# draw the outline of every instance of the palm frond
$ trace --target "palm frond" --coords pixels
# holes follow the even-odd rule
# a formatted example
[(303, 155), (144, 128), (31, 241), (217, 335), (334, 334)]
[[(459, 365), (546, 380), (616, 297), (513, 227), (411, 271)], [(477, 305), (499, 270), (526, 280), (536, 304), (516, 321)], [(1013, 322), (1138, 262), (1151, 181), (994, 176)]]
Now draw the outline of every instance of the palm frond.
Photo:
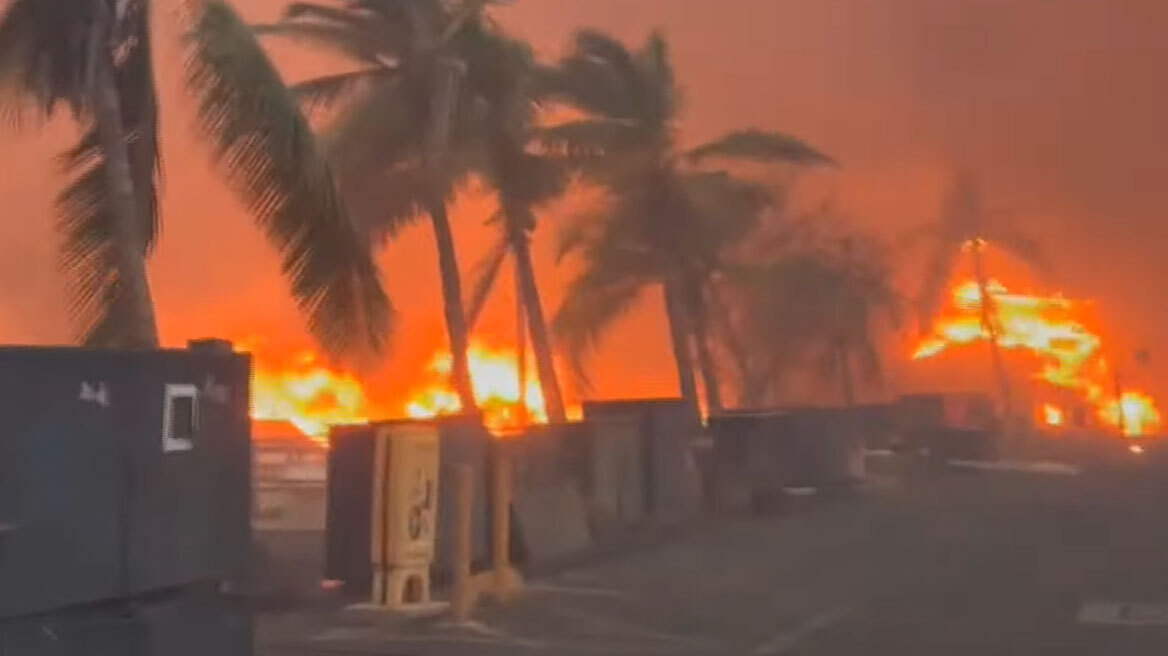
[(482, 175), (497, 190), (504, 221), (510, 230), (526, 233), (534, 229), (535, 209), (563, 194), (571, 183), (574, 167), (568, 158), (554, 155), (530, 153), (525, 149), (528, 132), (507, 133), (500, 131), (488, 142)]
[(340, 117), (325, 129), (322, 139), (328, 154), (328, 159), (336, 165), (342, 178), (398, 165), (402, 161), (421, 158), (424, 152), (424, 141), (428, 118), (425, 106), (419, 106), (417, 92), (407, 79), (396, 78), (381, 81), (361, 91), (350, 102)]
[(297, 2), (288, 6), (282, 19), (275, 23), (252, 25), (256, 35), (280, 37), (322, 48), (368, 64), (382, 64), (401, 56), (409, 44), (408, 28), (401, 20), (394, 21), (351, 2), (344, 8), (311, 3)]
[(293, 2), (288, 5), (284, 12), (283, 19), (309, 19), (334, 24), (344, 25), (356, 31), (366, 30), (369, 24), (368, 17), (362, 10), (367, 9), (360, 3), (348, 2), (342, 7), (338, 7), (308, 2)]
[(498, 277), (509, 250), (509, 243), (504, 232), (501, 237), (475, 266), (472, 271), (473, 279), (470, 286), (471, 292), (470, 296), (464, 304), (466, 308), (466, 319), (468, 331), (472, 332)]
[(80, 343), (89, 346), (106, 346), (120, 333), (124, 314), (120, 311), (117, 266), (114, 250), (115, 236), (107, 195), (107, 184), (103, 162), (99, 161), (80, 174), (59, 196), (56, 203), (59, 216), (57, 230), (61, 238), (59, 262), (68, 284), (70, 312)]
[(763, 211), (777, 203), (772, 189), (766, 185), (732, 175), (724, 171), (697, 171), (683, 173), (678, 177), (688, 205), (699, 215), (710, 219), (707, 223), (727, 228), (734, 226), (739, 233), (756, 227)]
[[(158, 101), (154, 76), (151, 44), (149, 3), (137, 5), (133, 15), (127, 15), (121, 28), (126, 36), (115, 72), (115, 79), (123, 117), (123, 133), (126, 138), (134, 188), (138, 198), (139, 215), (143, 222), (141, 233), (145, 239), (145, 252), (151, 252), (160, 230), (160, 220), (158, 214), (158, 186), (161, 181), (161, 155), (159, 150)], [(59, 159), (67, 174), (77, 174), (92, 166), (102, 166), (102, 154), (96, 127), (90, 127), (77, 144), (63, 153)]]
[(429, 123), (426, 101), (427, 93), (410, 77), (382, 80), (356, 93), (335, 122), (326, 128), (323, 142), (329, 161), (334, 165), (340, 186), (359, 224), (378, 240), (393, 237), (399, 228), (411, 222), (424, 210), (429, 195), (435, 189), (446, 199), (451, 198), (458, 184), (478, 162), (473, 159), (476, 144), (460, 132), (447, 158), (446, 180), (434, 180), (426, 164), (425, 139)]
[(645, 115), (640, 104), (640, 91), (637, 86), (640, 76), (634, 56), (624, 44), (609, 35), (593, 30), (582, 30), (576, 33), (571, 50), (559, 63), (555, 75), (543, 77), (543, 86), (550, 96), (574, 105), (591, 114), (616, 119), (636, 120)]
[(603, 223), (608, 219), (609, 208), (594, 208), (574, 213), (562, 221), (557, 235), (556, 254), (556, 259), (559, 263), (566, 257), (575, 252), (582, 250), (589, 244), (597, 239), (597, 233), (604, 229)]
[(290, 91), (305, 111), (310, 113), (319, 109), (327, 108), (378, 82), (383, 82), (393, 75), (393, 70), (380, 67), (371, 67), (358, 70), (314, 78), (291, 86)]
[(798, 138), (778, 132), (750, 129), (732, 132), (717, 139), (686, 152), (686, 157), (691, 161), (698, 162), (711, 158), (730, 158), (772, 163), (788, 163), (808, 165), (826, 164), (835, 165), (834, 160)]
[(633, 308), (639, 299), (646, 284), (651, 281), (635, 275), (626, 275), (601, 267), (595, 267), (586, 271), (569, 283), (563, 302), (552, 321), (552, 328), (558, 343), (563, 344), (570, 365), (577, 379), (586, 389), (589, 385), (584, 362), (588, 354), (599, 342), (608, 328)]
[[(62, 241), (59, 258), (68, 282), (71, 298), (70, 309), (82, 343), (88, 345), (109, 345), (125, 332), (127, 308), (122, 306), (117, 286), (117, 269), (113, 254), (115, 234), (113, 228), (114, 213), (112, 209), (104, 157), (95, 127), (90, 127), (73, 147), (59, 157), (64, 171), (72, 180), (57, 198), (58, 228)], [(140, 245), (143, 255), (148, 254), (156, 243), (160, 228), (157, 186), (160, 179), (160, 161), (158, 141), (158, 104), (152, 67), (149, 4), (133, 4), (122, 17), (121, 33), (124, 39), (115, 74), (132, 179), (144, 243)]]
[(428, 177), (423, 160), (418, 159), (411, 162), (404, 162), (388, 170), (374, 169), (339, 176), (339, 187), (353, 216), (356, 225), (376, 243), (392, 239), (401, 229), (417, 220), (426, 210), (426, 192), (429, 186)]
[(3, 104), (0, 108), (7, 117), (17, 124), (33, 110), (40, 115), (48, 115), (61, 103), (66, 103), (76, 114), (82, 109), (89, 65), (89, 53), (93, 8), (91, 0), (63, 0), (52, 2), (41, 0), (10, 0), (0, 17), (0, 100)]
[(282, 256), (282, 268), (291, 283), (293, 297), (307, 318), (309, 329), (324, 349), (335, 354), (354, 355), (369, 347), (375, 351), (384, 346), (393, 314), (367, 240), (350, 221), (331, 174), (307, 124), (280, 77), (246, 25), (223, 0), (205, 0), (189, 37), (186, 81), (198, 98), (200, 127), (212, 138), (215, 158)]
[(401, 27), (394, 33), (399, 37), (414, 43), (419, 50), (436, 46), (439, 40), (442, 27), (451, 21), (451, 4), (443, 0), (351, 0), (352, 6), (376, 15), (384, 23)]
[(379, 63), (380, 50), (376, 45), (364, 42), (353, 35), (352, 31), (342, 26), (304, 22), (285, 21), (269, 24), (258, 24), (251, 27), (256, 36), (283, 38), (298, 43), (323, 49), (368, 64)]
[(639, 142), (637, 125), (628, 121), (592, 118), (569, 121), (555, 125), (537, 128), (534, 135), (535, 141), (545, 151), (575, 158), (595, 158), (623, 150)]
[(641, 77), (640, 87), (643, 91), (644, 119), (648, 125), (669, 126), (681, 111), (682, 100), (681, 91), (677, 83), (668, 43), (663, 34), (655, 30), (649, 37), (637, 56)]

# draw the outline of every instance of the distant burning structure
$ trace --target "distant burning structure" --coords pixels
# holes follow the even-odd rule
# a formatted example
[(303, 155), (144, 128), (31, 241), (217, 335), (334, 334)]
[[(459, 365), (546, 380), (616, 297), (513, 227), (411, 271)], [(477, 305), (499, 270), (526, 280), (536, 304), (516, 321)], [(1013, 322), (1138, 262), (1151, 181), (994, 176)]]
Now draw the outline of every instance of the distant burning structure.
[[(988, 284), (1000, 348), (1004, 350), (1025, 351), (1037, 357), (1041, 365), (1033, 376), (1090, 408), (1097, 422), (1132, 437), (1154, 433), (1160, 429), (1161, 417), (1153, 398), (1141, 390), (1121, 388), (1117, 374), (1102, 355), (1103, 340), (1083, 324), (1079, 317), (1082, 303), (1056, 295), (1029, 295), (1012, 292), (996, 280)], [(932, 358), (945, 351), (989, 340), (990, 336), (982, 321), (982, 300), (976, 280), (960, 280), (952, 287), (950, 302), (934, 325), (933, 331), (917, 344), (912, 355), (913, 360)], [(1067, 424), (1068, 413), (1060, 403), (1045, 401), (1035, 408), (1035, 416), (1046, 426), (1061, 427)]]
[(252, 343), (240, 342), (238, 348), (252, 352), (254, 361), (251, 394), (251, 416), (254, 420), (287, 422), (322, 446), (327, 444), (329, 426), (367, 423), (369, 419), (366, 395), (363, 386), (354, 374), (334, 369), (326, 364), (311, 350), (304, 350), (277, 357)]
[[(547, 423), (547, 414), (542, 392), (537, 377), (529, 373), (521, 395), (516, 353), (512, 350), (492, 349), (479, 342), (473, 342), (468, 353), (469, 364), (476, 401), (483, 413), (485, 423), (492, 428), (513, 427), (530, 423)], [(459, 398), (449, 383), (452, 360), (450, 353), (444, 351), (435, 355), (429, 365), (428, 372), (432, 379), (414, 392), (404, 406), (405, 414), (412, 418), (427, 418), (458, 413), (461, 409)]]
[[(366, 424), (373, 418), (399, 417), (430, 418), (458, 413), (461, 409), (458, 397), (449, 382), (452, 359), (448, 351), (437, 352), (432, 358), (425, 373), (395, 412), (371, 404), (361, 382), (355, 374), (328, 365), (312, 350), (303, 350), (276, 354), (258, 339), (238, 341), (239, 349), (252, 352), (254, 360), (251, 416), (257, 427), (271, 426), (271, 422), (286, 422), (321, 446), (327, 446), (329, 426)], [(494, 430), (547, 422), (547, 412), (536, 372), (529, 372), (522, 395), (514, 350), (491, 348), (478, 341), (472, 343), (469, 353), (470, 370), (476, 398), (486, 424)], [(273, 439), (266, 428), (255, 432), (257, 441)]]

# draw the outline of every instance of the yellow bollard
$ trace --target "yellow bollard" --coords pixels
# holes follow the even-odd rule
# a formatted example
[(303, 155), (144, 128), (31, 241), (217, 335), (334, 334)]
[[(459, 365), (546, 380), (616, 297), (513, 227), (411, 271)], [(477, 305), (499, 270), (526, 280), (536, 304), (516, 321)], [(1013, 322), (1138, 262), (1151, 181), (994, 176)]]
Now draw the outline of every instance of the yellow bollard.
[(451, 602), (451, 611), (456, 621), (465, 621), (469, 619), (474, 601), (474, 591), (471, 584), (473, 472), (469, 465), (461, 464), (452, 466), (452, 483), (455, 506), (455, 522), (453, 539), (454, 555)]

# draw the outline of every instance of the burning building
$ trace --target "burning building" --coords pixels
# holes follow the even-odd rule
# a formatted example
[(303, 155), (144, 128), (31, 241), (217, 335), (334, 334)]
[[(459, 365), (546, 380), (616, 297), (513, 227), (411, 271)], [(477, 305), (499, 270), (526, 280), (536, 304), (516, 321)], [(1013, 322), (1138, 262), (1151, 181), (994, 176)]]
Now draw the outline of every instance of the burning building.
[(935, 358), (948, 351), (989, 343), (992, 334), (996, 334), (997, 347), (1010, 356), (1010, 364), (1027, 368), (1029, 378), (1035, 382), (1033, 411), (1029, 413), (1040, 425), (1055, 431), (1070, 427), (1103, 427), (1133, 438), (1156, 433), (1160, 429), (1161, 417), (1154, 400), (1148, 393), (1124, 384), (1122, 373), (1107, 357), (1116, 355), (1107, 351), (1098, 332), (1089, 327), (1085, 310), (1086, 303), (1056, 294), (1028, 294), (1012, 291), (995, 279), (987, 284), (991, 301), (987, 315), (993, 323), (993, 332), (985, 324), (980, 289), (975, 279), (958, 280), (952, 287), (949, 302), (936, 321), (931, 332), (915, 345), (912, 357), (915, 361)]

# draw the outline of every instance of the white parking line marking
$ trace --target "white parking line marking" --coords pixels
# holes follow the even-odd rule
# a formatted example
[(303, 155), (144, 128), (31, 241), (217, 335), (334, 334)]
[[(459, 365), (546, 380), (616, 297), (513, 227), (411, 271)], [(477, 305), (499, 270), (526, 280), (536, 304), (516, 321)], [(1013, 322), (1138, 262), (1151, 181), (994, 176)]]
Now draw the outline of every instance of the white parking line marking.
[(854, 609), (849, 606), (841, 606), (818, 614), (791, 628), (779, 633), (753, 648), (750, 653), (766, 656), (785, 653), (789, 651), (807, 637), (837, 623), (852, 613)]
[(1078, 476), (1081, 472), (1080, 468), (1069, 464), (1053, 462), (996, 461), (962, 460), (949, 460), (949, 465), (979, 470), (994, 471), (1071, 476)]
[(1103, 601), (1092, 601), (1081, 604), (1077, 616), (1077, 621), (1086, 624), (1136, 626), (1168, 626), (1168, 603), (1142, 603)]

